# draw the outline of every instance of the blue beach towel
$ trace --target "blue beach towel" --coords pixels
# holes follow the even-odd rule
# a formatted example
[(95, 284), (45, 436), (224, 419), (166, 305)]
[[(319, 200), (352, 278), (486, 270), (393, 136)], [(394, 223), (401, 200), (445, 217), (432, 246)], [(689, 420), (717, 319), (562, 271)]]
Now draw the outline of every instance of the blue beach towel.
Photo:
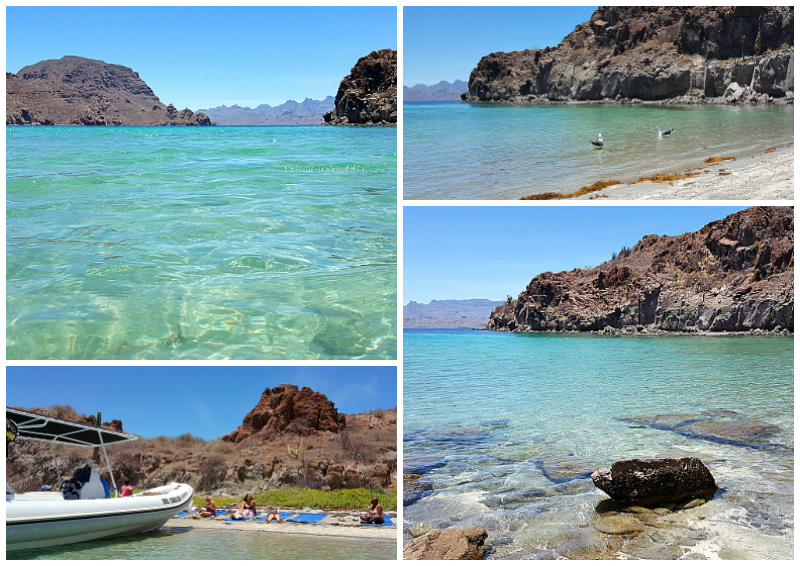
[(316, 523), (320, 521), (328, 515), (326, 514), (301, 513), (296, 517), (288, 520), (289, 522), (306, 523)]
[[(281, 519), (285, 521), (286, 520), (291, 516), (295, 514), (295, 512), (280, 512), (279, 515)], [(268, 514), (264, 512), (263, 516), (255, 520), (259, 521), (264, 521), (268, 518)]]
[(384, 523), (380, 524), (377, 524), (361, 522), (360, 525), (365, 526), (395, 526), (391, 519), (391, 518), (385, 516), (384, 519)]
[(172, 517), (175, 518), (180, 518), (189, 516), (193, 513), (186, 512), (184, 511)]
[(216, 512), (216, 516), (218, 517), (225, 514), (230, 512), (230, 510), (223, 510), (217, 509)]

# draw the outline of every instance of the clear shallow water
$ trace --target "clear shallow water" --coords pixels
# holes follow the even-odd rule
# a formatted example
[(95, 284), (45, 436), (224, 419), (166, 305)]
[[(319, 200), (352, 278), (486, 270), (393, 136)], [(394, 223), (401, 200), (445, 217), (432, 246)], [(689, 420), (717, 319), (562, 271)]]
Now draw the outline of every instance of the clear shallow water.
[(351, 560), (356, 559), (397, 560), (397, 544), (392, 541), (293, 535), (286, 534), (215, 530), (173, 529), (166, 528), (156, 532), (26, 551), (6, 552), (7, 560), (188, 560)]
[(251, 128), (7, 127), (7, 266), (7, 359), (396, 359), (396, 130), (383, 128), (263, 127)]
[[(681, 171), (701, 165), (706, 158), (714, 156), (749, 156), (775, 145), (793, 140), (793, 107), (709, 106), (660, 107), (620, 105), (521, 106), (442, 103), (407, 103), (403, 105), (404, 167), (404, 199), (516, 199), (527, 195), (546, 192), (568, 193), (601, 180), (619, 179), (626, 182), (657, 173)], [(654, 129), (657, 125), (662, 129), (676, 128), (674, 135), (659, 139)], [(605, 143), (604, 149), (595, 149), (589, 142), (602, 132)]]
[[(604, 496), (584, 474), (623, 458), (698, 456), (710, 468), (723, 492), (701, 507), (674, 515), (689, 526), (681, 529), (699, 536), (686, 550), (711, 557), (786, 558), (793, 557), (793, 338), (600, 337), (479, 332), (452, 330), (404, 330), (404, 473), (418, 473), (426, 489), (404, 504), (404, 528), (460, 526), (485, 528), (490, 533), (491, 557), (545, 557), (563, 535), (592, 538), (595, 508)], [(771, 435), (757, 442), (734, 444), (694, 438), (648, 426), (646, 417), (677, 414), (683, 419), (716, 418), (737, 423), (764, 421), (777, 426)]]

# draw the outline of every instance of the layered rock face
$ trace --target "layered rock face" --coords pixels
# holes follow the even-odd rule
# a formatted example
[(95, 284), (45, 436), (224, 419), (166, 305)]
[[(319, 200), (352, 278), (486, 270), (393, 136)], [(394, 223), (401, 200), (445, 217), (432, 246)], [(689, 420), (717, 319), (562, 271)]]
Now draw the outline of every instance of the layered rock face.
[(314, 433), (324, 431), (337, 433), (346, 429), (346, 420), (344, 415), (340, 415), (331, 401), (323, 394), (315, 392), (306, 386), (301, 389), (294, 385), (283, 385), (265, 390), (257, 406), (245, 416), (243, 423), (237, 430), (223, 437), (223, 441), (241, 442), (250, 437), (272, 438), (286, 431), (307, 436)]
[(490, 330), (521, 332), (551, 331), (658, 332), (707, 332), (750, 331), (793, 332), (793, 284), (794, 280), (793, 209), (789, 207), (753, 207), (709, 224), (699, 231), (672, 237), (645, 236), (637, 245), (599, 267), (558, 273), (543, 273), (534, 278), (518, 298), (494, 309), (486, 328)]
[(189, 108), (179, 111), (172, 105), (164, 105), (153, 92), (135, 72), (126, 67), (74, 56), (67, 56), (57, 60), (47, 60), (21, 69), (17, 74), (7, 73), (6, 85), (7, 93), (6, 111), (8, 124), (19, 125), (212, 125), (210, 119), (203, 113), (195, 115)]
[(694, 498), (712, 496), (718, 488), (710, 471), (698, 458), (693, 457), (653, 459), (628, 459), (614, 462), (610, 468), (601, 468), (590, 476), (596, 486), (617, 501), (644, 505)]
[[(675, 102), (767, 102), (776, 99), (783, 103), (793, 101), (793, 6), (765, 7), (656, 7), (599, 7), (586, 23), (577, 26), (559, 46), (538, 50), (493, 53), (483, 57), (470, 75), (468, 92), (461, 99), (471, 102), (500, 102), (531, 103), (551, 101), (647, 100), (651, 101), (668, 99)], [(730, 84), (736, 84), (742, 91), (726, 92)]]
[(397, 51), (386, 49), (375, 51), (360, 59), (352, 69), (350, 74), (342, 80), (335, 98), (335, 109), (324, 115), (325, 123), (333, 125), (368, 125), (375, 124), (388, 125), (397, 123)]

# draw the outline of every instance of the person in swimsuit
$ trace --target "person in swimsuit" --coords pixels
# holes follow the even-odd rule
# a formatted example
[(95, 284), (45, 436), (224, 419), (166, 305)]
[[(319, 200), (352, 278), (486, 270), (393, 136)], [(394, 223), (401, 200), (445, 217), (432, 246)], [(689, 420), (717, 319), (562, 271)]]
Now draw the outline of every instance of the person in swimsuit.
[(130, 485), (130, 480), (126, 480), (123, 486), (119, 489), (119, 493), (120, 497), (126, 497), (132, 495), (133, 491), (131, 486)]
[(215, 517), (217, 508), (215, 503), (211, 499), (210, 497), (206, 497), (206, 506), (204, 510), (194, 514), (189, 517), (196, 519), (207, 517)]
[(361, 515), (360, 517), (361, 521), (367, 523), (380, 524), (384, 523), (383, 507), (379, 503), (378, 497), (376, 497), (371, 500), (371, 504), (367, 509), (367, 513)]
[(268, 523), (274, 519), (279, 523), (284, 521), (280, 518), (279, 509), (268, 507), (267, 510), (267, 518), (265, 522)]
[(239, 511), (231, 517), (236, 520), (240, 520), (253, 517), (257, 514), (256, 505), (251, 495), (247, 494), (244, 499), (241, 506)]

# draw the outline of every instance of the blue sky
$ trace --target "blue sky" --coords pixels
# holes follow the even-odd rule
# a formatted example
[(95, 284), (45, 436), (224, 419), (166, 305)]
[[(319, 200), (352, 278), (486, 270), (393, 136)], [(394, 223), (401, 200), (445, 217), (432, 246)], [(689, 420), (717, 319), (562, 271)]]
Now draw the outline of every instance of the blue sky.
[(403, 213), (403, 305), (411, 300), (427, 303), (434, 299), (481, 299), (504, 300), (507, 295), (517, 296), (535, 275), (547, 271), (555, 272), (599, 265), (624, 246), (633, 247), (645, 234), (675, 235), (698, 230), (711, 221), (722, 218), (745, 207), (585, 206), (535, 206), (487, 206), (436, 207), (406, 206)]
[(306, 97), (317, 99), (335, 95), (339, 84), (360, 57), (383, 48), (397, 49), (397, 7), (350, 7), (6, 7), (6, 70), (15, 73), (23, 67), (48, 59), (58, 59), (66, 55), (81, 56), (133, 68), (164, 103), (194, 109), (236, 104), (253, 107), (263, 103), (274, 105), (293, 99), (301, 101)]
[(457, 79), (467, 81), (471, 71), (483, 56), (496, 51), (511, 51), (555, 46), (578, 25), (589, 20), (596, 7), (575, 6), (553, 7), (419, 7), (405, 6), (403, 13), (403, 84), (410, 87), (417, 83), (434, 84), (442, 80), (451, 82)]
[(161, 435), (176, 436), (188, 432), (200, 438), (215, 439), (234, 430), (242, 423), (244, 416), (256, 406), (264, 390), (283, 384), (306, 386), (327, 396), (341, 413), (357, 413), (381, 407), (386, 409), (397, 405), (397, 368), (387, 366), (357, 367), (335, 366), (316, 367), (190, 366), (155, 367), (151, 366), (33, 367), (8, 366), (6, 376), (6, 404), (26, 407), (46, 407), (54, 404), (71, 405), (81, 414), (95, 414), (101, 410), (103, 420), (120, 419), (126, 432), (149, 438)]

